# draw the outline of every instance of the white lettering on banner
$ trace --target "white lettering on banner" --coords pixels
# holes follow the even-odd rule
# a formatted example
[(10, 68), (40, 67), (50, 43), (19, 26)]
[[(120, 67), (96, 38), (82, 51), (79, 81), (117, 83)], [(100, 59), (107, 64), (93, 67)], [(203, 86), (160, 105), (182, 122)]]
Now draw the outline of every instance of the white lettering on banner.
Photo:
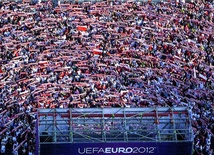
[(102, 148), (101, 147), (97, 153), (105, 153), (104, 149)]
[(139, 154), (140, 152), (141, 154), (146, 152), (146, 148), (142, 147), (141, 147), (137, 150), (139, 150)]
[(92, 151), (93, 153), (93, 155), (96, 151), (97, 153), (99, 148), (97, 147), (95, 147), (91, 150), (94, 150)]
[(119, 149), (118, 153), (125, 153), (125, 148), (121, 147), (119, 147)]
[(107, 147), (106, 149), (105, 147), (105, 153), (111, 153), (111, 151), (112, 153), (111, 148)]
[[(117, 153), (118, 152), (118, 148), (112, 148), (112, 153)], [(114, 151), (114, 149), (115, 149), (115, 150)]]
[(130, 147), (126, 148), (126, 150), (127, 153), (132, 153), (133, 151), (134, 150)]
[(81, 154), (85, 154), (85, 150), (84, 148), (82, 153), (81, 150), (81, 148), (78, 148), (78, 153)]
[(86, 154), (92, 154), (92, 149), (90, 148), (86, 148)]
[(97, 154), (101, 153), (102, 155), (102, 153), (111, 154), (123, 153), (124, 154), (154, 154), (155, 152), (156, 147), (132, 147), (134, 148), (130, 147), (106, 147), (102, 148), (101, 146), (101, 148), (97, 147), (89, 147), (85, 148), (78, 148), (78, 153), (81, 154)]

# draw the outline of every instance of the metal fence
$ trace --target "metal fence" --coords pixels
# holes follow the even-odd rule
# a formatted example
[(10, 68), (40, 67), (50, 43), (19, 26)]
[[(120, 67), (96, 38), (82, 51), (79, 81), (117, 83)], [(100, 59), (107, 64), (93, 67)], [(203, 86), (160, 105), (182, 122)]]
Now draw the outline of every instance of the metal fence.
[(156, 142), (160, 142), (176, 141), (174, 142), (192, 141), (192, 130), (190, 122), (189, 115), (185, 108), (156, 108), (158, 109), (150, 108), (119, 108), (111, 109), (113, 108), (98, 109), (89, 108), (85, 109), (39, 109), (38, 114), (38, 133), (39, 143), (56, 143), (69, 142), (73, 143), (84, 142), (98, 142), (142, 142), (147, 141)]

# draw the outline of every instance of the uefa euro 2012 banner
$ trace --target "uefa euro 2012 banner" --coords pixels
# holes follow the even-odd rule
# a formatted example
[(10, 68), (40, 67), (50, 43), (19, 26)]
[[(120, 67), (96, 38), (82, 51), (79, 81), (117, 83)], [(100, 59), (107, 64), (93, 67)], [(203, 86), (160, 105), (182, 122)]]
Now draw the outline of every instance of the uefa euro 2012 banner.
[(191, 155), (192, 149), (192, 142), (162, 142), (144, 142), (126, 143), (122, 142), (124, 143), (72, 143), (50, 144), (41, 144), (40, 147), (40, 155), (104, 155), (108, 154), (113, 155), (125, 155), (123, 154), (131, 155)]
[(136, 147), (130, 147), (132, 146), (125, 147), (121, 146), (123, 147), (92, 147), (80, 148), (79, 146), (78, 150), (78, 154), (154, 154), (155, 152), (155, 148), (157, 147), (146, 147), (142, 146)]

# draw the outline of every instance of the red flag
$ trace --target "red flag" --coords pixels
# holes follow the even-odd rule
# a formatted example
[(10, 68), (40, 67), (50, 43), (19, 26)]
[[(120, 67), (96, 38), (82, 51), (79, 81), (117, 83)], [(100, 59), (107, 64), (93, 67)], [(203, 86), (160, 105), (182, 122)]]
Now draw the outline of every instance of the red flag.
[(87, 26), (77, 26), (77, 30), (82, 31), (87, 31)]

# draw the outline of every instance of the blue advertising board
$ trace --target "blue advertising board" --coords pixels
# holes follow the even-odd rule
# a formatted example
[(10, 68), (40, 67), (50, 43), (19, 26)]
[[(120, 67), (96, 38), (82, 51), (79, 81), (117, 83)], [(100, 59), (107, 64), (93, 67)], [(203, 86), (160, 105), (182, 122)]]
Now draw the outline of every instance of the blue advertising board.
[(191, 155), (192, 149), (192, 142), (136, 142), (126, 143), (122, 142), (124, 143), (74, 143), (42, 144), (40, 146), (40, 155), (104, 155), (108, 154), (113, 155), (125, 155), (123, 154), (132, 155)]

